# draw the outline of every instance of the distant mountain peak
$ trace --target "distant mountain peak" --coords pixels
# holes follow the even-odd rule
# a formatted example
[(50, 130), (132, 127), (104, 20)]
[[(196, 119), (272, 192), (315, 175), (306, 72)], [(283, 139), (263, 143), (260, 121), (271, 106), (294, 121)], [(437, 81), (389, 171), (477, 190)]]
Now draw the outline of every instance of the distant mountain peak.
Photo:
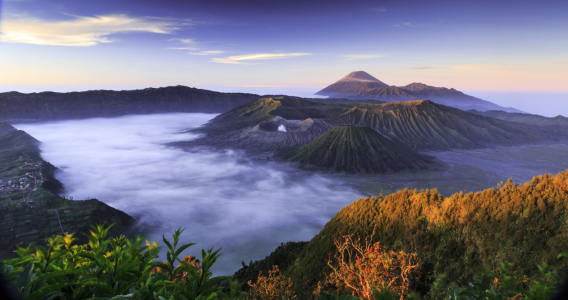
[(331, 96), (331, 97), (343, 94), (348, 93), (356, 94), (366, 89), (383, 88), (390, 86), (381, 81), (364, 71), (354, 71), (345, 76), (339, 80), (318, 92), (316, 94), (320, 95)]
[(421, 90), (429, 88), (434, 88), (433, 86), (429, 86), (425, 84), (418, 82), (413, 82), (413, 83), (400, 87), (409, 90), (415, 91), (417, 90)]
[(381, 81), (364, 71), (354, 71), (345, 76), (338, 81), (339, 82), (378, 82), (382, 83)]

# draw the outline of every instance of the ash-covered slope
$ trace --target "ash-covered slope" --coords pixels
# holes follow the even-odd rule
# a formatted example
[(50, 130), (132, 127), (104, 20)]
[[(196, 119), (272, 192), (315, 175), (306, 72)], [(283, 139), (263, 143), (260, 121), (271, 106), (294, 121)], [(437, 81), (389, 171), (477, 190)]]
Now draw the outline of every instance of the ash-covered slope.
[(346, 95), (357, 95), (364, 90), (378, 88), (384, 88), (389, 86), (367, 73), (363, 71), (356, 71), (349, 74), (318, 92), (316, 94), (325, 96), (338, 97), (343, 97)]
[(193, 131), (207, 133), (203, 138), (183, 143), (177, 143), (183, 145), (202, 145), (218, 147), (226, 147), (240, 149), (245, 149), (253, 153), (260, 153), (273, 152), (286, 148), (305, 144), (310, 142), (334, 126), (325, 122), (325, 118), (334, 115), (337, 110), (346, 110), (342, 104), (328, 105), (313, 102), (299, 98), (281, 97), (262, 98), (240, 106), (224, 114), (219, 115), (202, 127)]
[(361, 127), (344, 125), (334, 127), (308, 144), (297, 148), (283, 150), (276, 154), (276, 158), (292, 162), (297, 162), (303, 166), (314, 167), (318, 169), (350, 173), (381, 173), (392, 171), (426, 169), (432, 164), (433, 158), (415, 152), (391, 141), (369, 127)]
[(223, 113), (239, 105), (244, 104), (258, 98), (259, 95), (238, 93), (222, 93), (181, 86), (173, 86), (160, 88), (149, 88), (140, 90), (122, 91), (101, 90), (80, 92), (63, 93), (47, 92), (25, 94), (16, 92), (0, 93), (0, 121), (7, 121), (11, 123), (21, 122), (102, 117), (111, 117), (129, 114), (139, 114), (181, 112)]
[(416, 100), (418, 101), (392, 102), (370, 108), (354, 107), (349, 111), (335, 117), (326, 119), (328, 123), (336, 125), (346, 124), (371, 127), (386, 136), (411, 148), (421, 150), (442, 150), (479, 148), (495, 146), (508, 146), (535, 143), (554, 139), (554, 135), (533, 126), (514, 123), (468, 113), (454, 108), (437, 104), (427, 100)]
[[(358, 72), (353, 72), (331, 85), (316, 93), (317, 94), (332, 97), (340, 97), (354, 99), (371, 99), (390, 102), (395, 101), (421, 100), (426, 99), (441, 104), (465, 110), (475, 109), (480, 111), (493, 110), (502, 110), (510, 112), (522, 112), (517, 109), (502, 107), (494, 103), (465, 94), (452, 88), (436, 87), (420, 83), (414, 83), (404, 86), (388, 86), (367, 73), (360, 71)], [(369, 80), (359, 84), (348, 80), (353, 73), (364, 73)]]
[(496, 146), (507, 146), (555, 141), (556, 135), (536, 126), (514, 123), (469, 113), (454, 108), (441, 105), (426, 100), (382, 103), (383, 104), (358, 102), (350, 105), (343, 102), (330, 104), (312, 102), (304, 99), (287, 97), (275, 97), (259, 99), (236, 108), (215, 118), (197, 131), (208, 134), (187, 144), (245, 149), (255, 152), (272, 152), (309, 143), (336, 125), (351, 125), (369, 127), (396, 143), (415, 150), (443, 150), (480, 148)]

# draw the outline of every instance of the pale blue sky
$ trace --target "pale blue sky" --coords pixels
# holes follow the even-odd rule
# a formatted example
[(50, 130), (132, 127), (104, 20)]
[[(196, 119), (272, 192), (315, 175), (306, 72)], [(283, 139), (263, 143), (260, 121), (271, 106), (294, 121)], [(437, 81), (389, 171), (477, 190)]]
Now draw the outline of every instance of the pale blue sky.
[(196, 1), (101, 0), (97, 1), (45, 0), (2, 1), (2, 16), (0, 42), (0, 84), (123, 86), (165, 86), (170, 85), (243, 87), (258, 86), (296, 88), (322, 88), (352, 71), (364, 70), (390, 85), (403, 85), (416, 82), (471, 91), (546, 92), (568, 92), (568, 5), (566, 1), (340, 1), (334, 0), (290, 1), (230, 0)]

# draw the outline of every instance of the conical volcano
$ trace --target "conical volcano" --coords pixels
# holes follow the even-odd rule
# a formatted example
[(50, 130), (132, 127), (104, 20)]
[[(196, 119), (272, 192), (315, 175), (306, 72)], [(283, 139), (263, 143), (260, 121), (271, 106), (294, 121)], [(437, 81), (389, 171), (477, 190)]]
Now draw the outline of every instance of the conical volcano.
[(334, 127), (310, 143), (297, 148), (284, 150), (277, 153), (276, 157), (287, 161), (296, 162), (303, 166), (310, 166), (315, 168), (337, 172), (356, 173), (382, 173), (390, 171), (413, 170), (428, 168), (433, 162), (433, 158), (416, 152), (389, 140), (376, 131), (368, 127), (341, 125)]
[(342, 78), (336, 82), (329, 86), (316, 93), (318, 95), (329, 96), (333, 97), (347, 94), (351, 94), (355, 95), (366, 89), (384, 88), (389, 86), (371, 75), (363, 71), (355, 71)]

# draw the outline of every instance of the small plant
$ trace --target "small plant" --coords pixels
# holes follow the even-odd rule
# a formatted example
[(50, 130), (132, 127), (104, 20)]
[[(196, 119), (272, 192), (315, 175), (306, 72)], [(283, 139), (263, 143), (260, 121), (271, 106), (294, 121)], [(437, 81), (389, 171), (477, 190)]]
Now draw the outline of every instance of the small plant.
[(371, 244), (370, 239), (366, 241), (366, 245), (364, 247), (359, 240), (355, 240), (351, 235), (345, 235), (342, 239), (334, 240), (338, 251), (334, 257), (335, 261), (329, 260), (328, 264), (332, 271), (326, 278), (326, 284), (333, 285), (341, 291), (345, 291), (361, 298), (370, 299), (391, 299), (398, 298), (403, 299), (410, 289), (410, 282), (409, 278), (412, 271), (418, 267), (416, 254), (409, 254), (403, 251), (387, 251), (377, 243)]
[(262, 275), (262, 270), (260, 273), (257, 282), (253, 285), (250, 280), (248, 284), (250, 287), (250, 291), (247, 299), (262, 300), (278, 300), (284, 298), (289, 299), (293, 296), (292, 287), (292, 282), (290, 278), (287, 278), (280, 274), (278, 266), (273, 266), (272, 270), (269, 271), (268, 277)]
[(46, 247), (41, 246), (20, 248), (16, 251), (21, 257), (4, 262), (0, 266), (0, 270), (10, 284), (11, 291), (18, 299), (25, 300), (74, 299), (147, 299), (155, 300), (172, 299), (188, 300), (217, 298), (220, 288), (217, 283), (229, 277), (212, 277), (211, 268), (220, 255), (218, 250), (202, 250), (201, 262), (190, 256), (186, 256), (184, 260), (179, 259), (182, 252), (194, 244), (178, 245), (182, 229), (176, 230), (173, 236), (173, 244), (163, 236), (163, 241), (168, 248), (166, 263), (154, 262), (160, 249), (155, 243), (143, 245), (144, 238), (137, 238), (132, 241), (122, 236), (110, 239), (106, 237), (111, 226), (93, 226), (86, 245), (72, 245), (75, 240), (72, 235), (58, 236), (49, 239)]

